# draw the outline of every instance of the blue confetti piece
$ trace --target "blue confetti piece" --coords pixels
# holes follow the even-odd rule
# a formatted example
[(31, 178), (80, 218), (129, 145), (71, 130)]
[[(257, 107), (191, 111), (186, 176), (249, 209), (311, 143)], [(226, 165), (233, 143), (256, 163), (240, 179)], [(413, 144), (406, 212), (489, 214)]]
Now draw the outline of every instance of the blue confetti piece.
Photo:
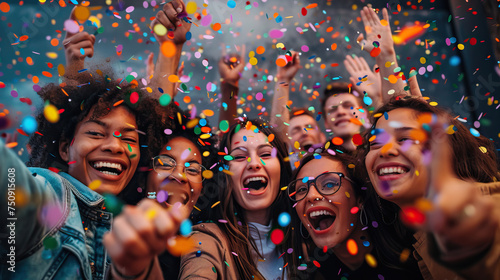
[(232, 0), (230, 0), (227, 2), (227, 6), (230, 8), (235, 8), (236, 4), (236, 2)]
[(192, 33), (188, 31), (186, 34), (186, 40), (190, 40), (192, 37)]
[(85, 55), (85, 50), (82, 48), (80, 48), (80, 51), (81, 55)]
[(385, 120), (388, 120), (388, 116), (389, 117), (387, 112), (384, 112), (384, 116)]
[(281, 227), (284, 227), (289, 225), (291, 220), (290, 214), (286, 212), (284, 212), (280, 214), (278, 218), (278, 222)]
[(184, 236), (188, 236), (192, 231), (192, 223), (188, 218), (181, 223), (179, 230), (180, 234)]

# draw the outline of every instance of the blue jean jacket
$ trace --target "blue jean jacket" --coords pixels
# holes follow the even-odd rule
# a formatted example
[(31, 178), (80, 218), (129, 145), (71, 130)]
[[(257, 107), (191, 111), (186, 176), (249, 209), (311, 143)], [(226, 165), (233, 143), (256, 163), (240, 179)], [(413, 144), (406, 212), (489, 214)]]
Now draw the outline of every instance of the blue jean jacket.
[[(41, 168), (27, 168), (20, 160), (15, 153), (5, 147), (4, 143), (0, 140), (0, 260), (0, 279), (104, 279), (110, 260), (102, 243), (103, 234), (110, 230), (113, 218), (112, 214), (103, 210), (104, 199), (101, 195), (93, 191), (76, 179), (65, 173), (57, 173)], [(8, 208), (7, 201), (12, 201), (12, 186), (7, 179), (14, 178), (15, 182), (14, 194), (18, 196), (17, 205)], [(25, 203), (19, 197), (26, 197)]]

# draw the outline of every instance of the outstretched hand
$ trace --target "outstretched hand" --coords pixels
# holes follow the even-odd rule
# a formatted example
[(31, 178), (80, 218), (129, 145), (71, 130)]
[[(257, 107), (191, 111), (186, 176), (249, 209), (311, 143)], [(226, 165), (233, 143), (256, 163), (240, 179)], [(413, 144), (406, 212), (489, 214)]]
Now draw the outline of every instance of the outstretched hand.
[(394, 44), (392, 36), (389, 18), (388, 13), (386, 8), (383, 8), (382, 12), (383, 14), (383, 19), (380, 21), (379, 17), (372, 8), (365, 6), (361, 11), (361, 17), (365, 28), (366, 36), (362, 33), (358, 36), (357, 41), (362, 47), (366, 51), (370, 53), (374, 48), (376, 44), (380, 50), (381, 54), (390, 54), (394, 53)]
[(344, 65), (346, 69), (350, 75), (350, 81), (352, 84), (354, 89), (360, 94), (366, 93), (373, 101), (372, 106), (377, 108), (381, 105), (382, 99), (382, 89), (380, 73), (375, 70), (379, 66), (375, 65), (373, 71), (372, 71), (363, 57), (353, 56), (347, 55), (344, 61)]

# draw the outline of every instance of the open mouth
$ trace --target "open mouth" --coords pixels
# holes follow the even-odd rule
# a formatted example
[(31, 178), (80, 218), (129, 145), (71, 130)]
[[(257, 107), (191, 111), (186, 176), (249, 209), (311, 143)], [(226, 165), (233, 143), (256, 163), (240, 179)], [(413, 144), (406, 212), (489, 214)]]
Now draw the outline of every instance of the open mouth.
[(349, 119), (342, 119), (338, 121), (335, 123), (335, 126), (338, 126), (344, 123), (348, 123), (350, 122)]
[(188, 204), (189, 198), (187, 194), (183, 192), (179, 193), (180, 192), (173, 193), (175, 192), (168, 192), (168, 197), (166, 201), (166, 203), (168, 206), (173, 205), (178, 202), (182, 203), (184, 205)]
[(311, 226), (315, 232), (319, 232), (324, 231), (330, 228), (333, 224), (336, 218), (336, 217), (335, 213), (329, 210), (318, 210), (314, 211), (309, 212), (309, 221)]
[(93, 168), (102, 173), (108, 175), (112, 175), (117, 176), (121, 174), (125, 168), (121, 164), (117, 163), (108, 162), (102, 161), (94, 161), (96, 162), (91, 162), (90, 164)]
[(257, 177), (250, 177), (245, 180), (243, 185), (245, 186), (243, 187), (247, 189), (251, 192), (249, 193), (255, 192), (259, 192), (265, 190), (268, 184), (268, 180), (264, 177), (260, 176), (255, 176)]

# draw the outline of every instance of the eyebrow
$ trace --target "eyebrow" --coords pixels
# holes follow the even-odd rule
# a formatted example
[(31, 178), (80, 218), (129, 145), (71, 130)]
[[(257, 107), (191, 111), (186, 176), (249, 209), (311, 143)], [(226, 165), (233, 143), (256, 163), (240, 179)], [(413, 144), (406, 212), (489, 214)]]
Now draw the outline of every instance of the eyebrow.
[(394, 129), (396, 130), (394, 131), (400, 132), (404, 132), (416, 129), (412, 127), (399, 127)]
[[(110, 127), (111, 126), (107, 123), (103, 122), (99, 120), (88, 120), (84, 122), (83, 125), (87, 124), (94, 123), (105, 128), (105, 129), (109, 129)], [(118, 131), (125, 132), (136, 132), (136, 129), (129, 126), (124, 126), (120, 128), (119, 127)]]

